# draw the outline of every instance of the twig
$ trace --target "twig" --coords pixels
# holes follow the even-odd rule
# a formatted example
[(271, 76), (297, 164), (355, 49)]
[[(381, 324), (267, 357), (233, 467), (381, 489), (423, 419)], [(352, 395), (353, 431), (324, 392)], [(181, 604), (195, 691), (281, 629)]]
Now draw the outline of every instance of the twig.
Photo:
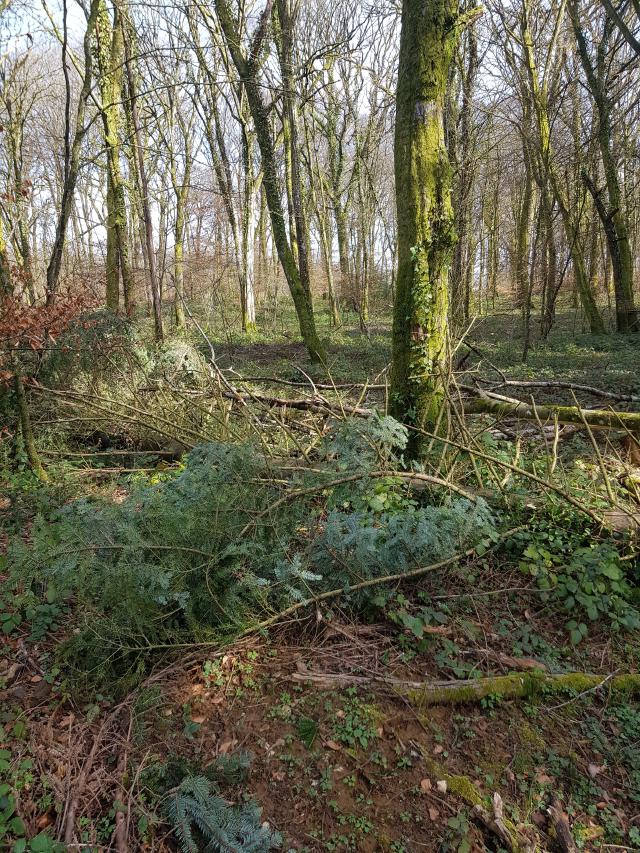
[(618, 402), (640, 403), (640, 396), (631, 394), (621, 394), (600, 389), (592, 386), (561, 381), (526, 380), (508, 379), (502, 373), (502, 381), (498, 383), (492, 383), (488, 380), (480, 378), (476, 381), (491, 384), (491, 388), (507, 387), (564, 389), (562, 390), (581, 391), (605, 399), (609, 399)]
[(246, 524), (240, 532), (239, 538), (243, 538), (259, 520), (281, 506), (298, 498), (319, 492), (329, 488), (367, 478), (396, 477), (409, 481), (423, 482), (449, 489), (471, 501), (477, 501), (476, 496), (446, 480), (429, 475), (415, 472), (381, 471), (366, 471), (319, 483), (307, 488), (297, 489), (286, 494), (256, 515), (253, 519)]
[[(309, 597), (292, 605), (269, 618), (248, 627), (232, 639), (233, 643), (237, 640), (265, 630), (273, 626), (304, 609), (338, 597), (365, 589), (385, 584), (400, 582), (422, 576), (448, 567), (462, 560), (476, 555), (475, 548), (471, 548), (466, 551), (457, 553), (451, 557), (439, 562), (407, 571), (370, 579), (349, 586), (336, 588), (315, 596)], [(182, 643), (160, 644), (145, 646), (145, 650), (153, 650), (187, 648), (203, 648), (222, 645), (220, 640), (191, 643)], [(504, 532), (498, 538), (493, 547), (523, 529), (521, 526)], [(120, 647), (126, 650), (136, 651), (136, 647)]]

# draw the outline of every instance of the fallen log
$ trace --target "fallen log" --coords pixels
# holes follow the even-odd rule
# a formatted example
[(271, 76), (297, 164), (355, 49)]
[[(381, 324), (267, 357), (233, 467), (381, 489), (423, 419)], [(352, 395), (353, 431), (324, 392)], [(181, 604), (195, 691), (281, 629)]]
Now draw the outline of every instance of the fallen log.
[(418, 687), (411, 687), (405, 690), (399, 689), (409, 702), (417, 708), (426, 706), (444, 704), (461, 704), (478, 702), (489, 696), (497, 696), (505, 699), (526, 698), (543, 695), (571, 692), (579, 695), (606, 687), (608, 691), (629, 696), (640, 695), (640, 674), (624, 674), (611, 677), (580, 672), (573, 672), (553, 675), (542, 672), (514, 672), (501, 676), (463, 680), (426, 682)]
[(373, 677), (339, 673), (315, 672), (300, 667), (298, 672), (292, 674), (291, 680), (298, 682), (313, 682), (325, 689), (341, 688), (347, 685), (377, 688), (389, 691), (406, 700), (418, 711), (427, 706), (476, 703), (489, 696), (505, 699), (532, 698), (538, 696), (575, 693), (575, 697), (604, 688), (614, 693), (619, 693), (629, 697), (640, 695), (640, 674), (624, 674), (611, 677), (580, 672), (549, 674), (541, 670), (512, 672), (504, 675), (462, 680), (420, 682), (388, 677)]
[(528, 420), (557, 422), (563, 424), (573, 424), (594, 429), (619, 429), (640, 434), (640, 413), (629, 413), (610, 410), (597, 410), (583, 409), (575, 406), (541, 405), (506, 399), (499, 399), (497, 395), (490, 395), (477, 389), (478, 398), (464, 402), (464, 414), (490, 414), (495, 417), (512, 418)]

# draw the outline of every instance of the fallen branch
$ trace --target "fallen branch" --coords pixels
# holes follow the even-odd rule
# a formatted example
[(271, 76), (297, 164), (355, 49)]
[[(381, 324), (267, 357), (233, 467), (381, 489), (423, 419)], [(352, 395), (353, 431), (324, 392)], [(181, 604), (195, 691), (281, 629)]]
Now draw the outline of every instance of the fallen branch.
[(333, 487), (368, 478), (374, 479), (388, 477), (402, 479), (414, 487), (418, 484), (430, 484), (446, 488), (473, 502), (477, 500), (476, 496), (444, 479), (429, 475), (416, 472), (390, 471), (379, 470), (381, 471), (365, 471), (316, 484), (310, 487), (292, 490), (284, 495), (258, 514), (242, 528), (238, 538), (243, 538), (259, 520), (281, 506), (302, 497), (321, 492)]
[[(508, 398), (500, 399), (499, 396), (479, 389), (474, 389), (478, 396), (475, 400), (464, 402), (464, 414), (488, 414), (504, 418), (515, 418), (527, 420), (556, 421), (565, 424), (575, 424), (583, 427), (588, 426), (593, 429), (625, 429), (633, 433), (640, 433), (640, 413), (629, 413), (610, 410), (590, 410), (572, 406), (538, 405), (512, 400)], [(464, 390), (471, 390), (470, 386), (465, 386)]]
[(497, 383), (490, 382), (490, 380), (479, 379), (478, 381), (489, 384), (493, 390), (503, 387), (555, 389), (579, 391), (593, 395), (604, 399), (608, 399), (617, 402), (640, 403), (640, 396), (632, 394), (624, 394), (616, 393), (597, 388), (592, 386), (562, 381), (527, 380), (505, 379)]
[(492, 797), (493, 816), (489, 814), (485, 807), (485, 798), (475, 785), (472, 779), (467, 776), (450, 774), (443, 765), (439, 764), (421, 745), (417, 745), (429, 773), (436, 781), (445, 783), (447, 792), (455, 795), (471, 806), (474, 816), (482, 822), (486, 829), (499, 838), (506, 850), (515, 853), (531, 853), (539, 848), (535, 838), (529, 838), (525, 829), (517, 826), (503, 815), (502, 799), (496, 791)]
[[(321, 390), (352, 390), (356, 389), (375, 390), (383, 390), (389, 386), (384, 384), (356, 383), (341, 383), (337, 384), (323, 383), (314, 383), (314, 387)], [(270, 376), (268, 377), (240, 377), (241, 383), (253, 383), (278, 384), (293, 387), (310, 387), (308, 382), (288, 380)]]
[[(465, 400), (463, 406), (465, 414), (489, 414), (503, 418), (507, 417), (534, 421), (549, 421), (564, 424), (572, 424), (584, 429), (585, 425), (593, 429), (623, 429), (631, 433), (640, 434), (640, 413), (631, 413), (602, 409), (598, 410), (584, 409), (575, 406), (553, 405), (539, 405), (522, 401), (469, 385), (459, 385), (459, 389), (475, 396), (474, 400)], [(312, 411), (324, 414), (352, 415), (365, 418), (371, 417), (376, 413), (373, 409), (333, 403), (320, 396), (304, 400), (283, 398), (257, 394), (223, 392), (223, 396), (245, 402), (252, 400), (270, 406)]]
[(292, 409), (312, 411), (325, 414), (349, 414), (367, 418), (374, 415), (374, 410), (343, 404), (333, 404), (321, 397), (317, 397), (303, 400), (273, 397), (257, 393), (231, 392), (225, 391), (221, 393), (225, 398), (239, 400), (245, 403), (250, 401), (259, 402), (270, 407), (284, 407)]
[(389, 677), (373, 677), (336, 673), (321, 673), (299, 668), (298, 672), (292, 674), (291, 679), (297, 682), (312, 682), (328, 689), (348, 684), (388, 689), (397, 695), (406, 698), (413, 707), (420, 709), (425, 706), (476, 703), (489, 696), (506, 699), (529, 698), (539, 695), (556, 694), (568, 691), (576, 692), (575, 699), (605, 687), (613, 692), (622, 693), (628, 696), (640, 695), (640, 673), (605, 677), (578, 672), (550, 675), (543, 671), (517, 671), (505, 675), (463, 680), (419, 682)]
[(619, 675), (609, 678), (581, 672), (575, 672), (552, 675), (541, 672), (515, 672), (501, 676), (463, 680), (426, 682), (418, 688), (410, 688), (406, 693), (407, 698), (413, 705), (421, 707), (430, 705), (468, 703), (478, 702), (489, 696), (498, 696), (505, 699), (520, 698), (528, 698), (536, 695), (572, 691), (580, 694), (606, 686), (610, 691), (627, 695), (640, 695), (640, 674), (629, 674)]
[(503, 811), (503, 804), (499, 792), (494, 792), (492, 800), (493, 810), (493, 814), (490, 814), (482, 805), (476, 804), (473, 809), (473, 814), (484, 826), (486, 830), (498, 838), (504, 848), (511, 853), (518, 850), (520, 846), (517, 839), (514, 839), (512, 833), (505, 823)]
[(555, 830), (556, 839), (559, 847), (565, 853), (577, 853), (578, 848), (572, 834), (568, 818), (559, 801), (555, 801), (547, 810)]
[[(459, 552), (442, 561), (408, 571), (369, 579), (349, 586), (336, 588), (298, 602), (262, 621), (251, 625), (233, 638), (233, 642), (256, 633), (262, 632), (305, 609), (344, 595), (385, 584), (398, 583), (449, 567), (464, 559), (476, 556), (476, 548), (471, 548), (463, 552)], [(144, 647), (146, 651), (167, 649), (174, 650), (181, 648), (203, 648), (223, 645), (220, 640), (199, 642), (177, 643), (148, 645)], [(516, 527), (502, 533), (493, 544), (493, 548), (524, 528)], [(136, 651), (136, 647), (121, 646), (121, 650)], [(421, 686), (417, 682), (415, 687)]]

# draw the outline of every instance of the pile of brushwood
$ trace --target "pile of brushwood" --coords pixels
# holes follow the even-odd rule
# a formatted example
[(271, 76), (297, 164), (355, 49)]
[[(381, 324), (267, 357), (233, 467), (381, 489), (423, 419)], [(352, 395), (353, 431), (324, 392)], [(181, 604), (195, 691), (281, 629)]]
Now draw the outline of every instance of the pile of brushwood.
[[(313, 464), (282, 470), (253, 444), (211, 443), (192, 450), (182, 471), (153, 485), (135, 485), (123, 502), (87, 498), (65, 505), (51, 515), (35, 518), (29, 544), (16, 540), (10, 551), (10, 584), (38, 591), (50, 603), (72, 601), (80, 624), (58, 652), (66, 667), (97, 685), (123, 692), (136, 684), (163, 652), (202, 642), (221, 642), (278, 620), (278, 615), (322, 595), (343, 592), (354, 607), (364, 607), (369, 582), (419, 569), (483, 543), (485, 548), (498, 537), (496, 521), (485, 501), (417, 470), (409, 473), (400, 470), (400, 458), (408, 437), (404, 428), (388, 416), (355, 422), (341, 421), (316, 450)], [(430, 487), (416, 493), (412, 484)]]

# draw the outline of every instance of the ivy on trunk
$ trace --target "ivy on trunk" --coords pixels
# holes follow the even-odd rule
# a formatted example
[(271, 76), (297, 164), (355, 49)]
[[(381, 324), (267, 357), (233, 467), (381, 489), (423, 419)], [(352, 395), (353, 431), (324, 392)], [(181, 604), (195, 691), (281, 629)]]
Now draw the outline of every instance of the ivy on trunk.
[[(440, 419), (444, 401), (448, 356), (448, 275), (456, 239), (451, 194), (451, 172), (444, 136), (444, 104), (449, 70), (454, 54), (460, 23), (457, 0), (404, 0), (396, 102), (395, 165), (398, 247), (398, 271), (393, 320), (391, 398), (392, 412), (397, 419), (421, 429), (433, 429)], [(409, 449), (413, 456), (419, 454), (421, 441), (415, 437)]]

